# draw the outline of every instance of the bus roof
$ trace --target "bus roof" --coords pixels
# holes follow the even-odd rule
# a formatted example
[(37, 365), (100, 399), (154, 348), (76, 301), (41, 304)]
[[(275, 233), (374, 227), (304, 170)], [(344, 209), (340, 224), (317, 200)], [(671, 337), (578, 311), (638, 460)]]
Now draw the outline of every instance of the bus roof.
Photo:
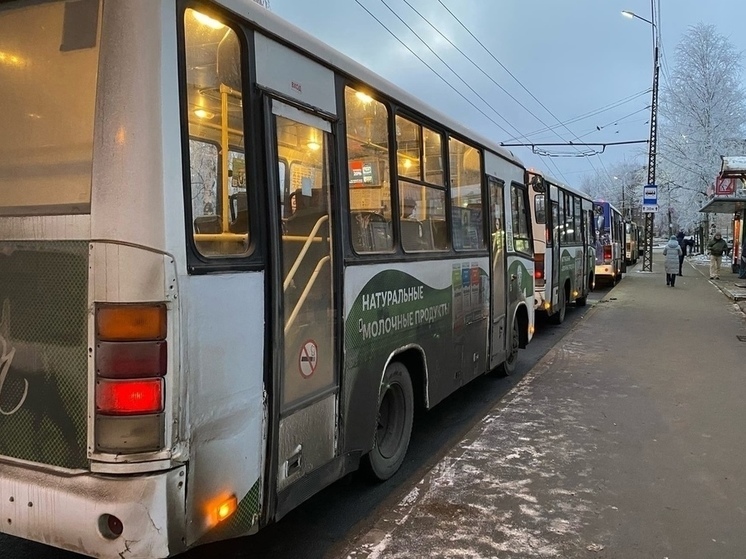
[(617, 213), (621, 214), (621, 213), (614, 205), (607, 201), (603, 200), (594, 200), (594, 204), (603, 205), (608, 205), (611, 209)]
[(326, 66), (336, 69), (352, 78), (358, 79), (376, 90), (450, 129), (458, 134), (474, 141), (498, 155), (521, 166), (524, 164), (511, 152), (497, 143), (470, 130), (465, 126), (423, 102), (413, 95), (402, 89), (316, 38), (258, 4), (253, 0), (214, 0), (248, 21), (265, 30), (278, 41), (300, 49)]
[(570, 186), (539, 170), (532, 168), (527, 171), (533, 174), (539, 175), (547, 182), (551, 184), (562, 188), (567, 191), (591, 201), (592, 197), (587, 193)]

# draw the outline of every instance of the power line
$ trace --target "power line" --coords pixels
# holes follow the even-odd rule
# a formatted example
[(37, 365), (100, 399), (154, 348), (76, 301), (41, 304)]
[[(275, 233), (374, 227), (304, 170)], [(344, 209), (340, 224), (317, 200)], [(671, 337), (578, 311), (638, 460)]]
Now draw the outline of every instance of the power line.
[(511, 134), (475, 104), (449, 82), (416, 53), (394, 33), (378, 18), (365, 7), (359, 0), (355, 0), (357, 4), (384, 28), (391, 35), (432, 72), (481, 114), (490, 121), (507, 135)]
[[(549, 126), (545, 122), (528, 108), (496, 81), (478, 65), (452, 41), (434, 25), (407, 0), (403, 0), (406, 5), (411, 9), (434, 30), (465, 58), (494, 84), (510, 98), (545, 126)], [(548, 160), (561, 178), (567, 183), (569, 182), (554, 161)], [(529, 139), (524, 135), (516, 127), (511, 125), (512, 128), (522, 137), (527, 140)], [(557, 134), (559, 138), (565, 140), (561, 136)], [(407, 27), (414, 33), (414, 32), (408, 25)], [(385, 5), (387, 4), (381, 0)], [(392, 12), (391, 8), (387, 5)]]
[(450, 65), (439, 55), (435, 51), (402, 17), (393, 10), (385, 0), (380, 0), (383, 5), (413, 34), (417, 37), (424, 46), (446, 67), (473, 93), (497, 115), (520, 135), (520, 131), (511, 123), (497, 111), (497, 109), (478, 92)]
[[(564, 124), (571, 124), (597, 115), (632, 101), (651, 92), (651, 88), (647, 89), (609, 104), (572, 118), (564, 122)], [(549, 131), (550, 129), (544, 128), (544, 129), (533, 131), (525, 135), (529, 137)], [(550, 128), (556, 128), (562, 125), (558, 124)]]
[[(538, 121), (545, 126), (549, 128), (551, 127), (508, 91), (491, 76), (449, 38), (432, 23), (407, 0), (401, 0), (413, 11), (465, 58), (478, 70), (511, 99), (515, 102)], [(520, 137), (527, 137), (520, 133)]]
[[(540, 101), (487, 47), (486, 47), (482, 41), (478, 39), (464, 23), (445, 5), (442, 0), (438, 0), (439, 3), (451, 16), (482, 48), (492, 59), (516, 81), (521, 88), (525, 91), (549, 114), (564, 128), (574, 137), (577, 139), (577, 136), (565, 125), (561, 122), (559, 118)], [(589, 162), (596, 173), (597, 171), (589, 159)]]

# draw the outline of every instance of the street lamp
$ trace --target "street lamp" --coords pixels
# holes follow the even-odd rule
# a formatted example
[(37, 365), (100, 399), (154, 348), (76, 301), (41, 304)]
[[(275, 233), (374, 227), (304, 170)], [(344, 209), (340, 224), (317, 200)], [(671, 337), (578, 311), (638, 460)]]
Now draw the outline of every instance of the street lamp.
[[(648, 185), (655, 185), (657, 138), (657, 116), (658, 94), (659, 62), (657, 28), (654, 22), (655, 16), (654, 4), (655, 0), (651, 0), (651, 21), (630, 11), (621, 11), (625, 17), (638, 19), (651, 25), (653, 29), (653, 80), (650, 125), (648, 175)], [(642, 271), (652, 272), (652, 254), (654, 219), (655, 213), (646, 211), (644, 227), (644, 247)]]

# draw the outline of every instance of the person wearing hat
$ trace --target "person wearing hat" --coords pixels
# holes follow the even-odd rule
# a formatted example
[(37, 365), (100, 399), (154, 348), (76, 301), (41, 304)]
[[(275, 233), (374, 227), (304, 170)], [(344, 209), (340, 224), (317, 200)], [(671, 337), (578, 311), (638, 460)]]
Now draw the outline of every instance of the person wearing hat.
[(674, 287), (679, 267), (679, 258), (682, 254), (682, 250), (676, 237), (677, 236), (671, 236), (668, 244), (664, 247), (663, 252), (665, 259), (666, 282), (668, 286)]
[(720, 233), (716, 232), (713, 239), (706, 245), (710, 255), (710, 279), (719, 279), (722, 256), (728, 249), (727, 242), (722, 237)]

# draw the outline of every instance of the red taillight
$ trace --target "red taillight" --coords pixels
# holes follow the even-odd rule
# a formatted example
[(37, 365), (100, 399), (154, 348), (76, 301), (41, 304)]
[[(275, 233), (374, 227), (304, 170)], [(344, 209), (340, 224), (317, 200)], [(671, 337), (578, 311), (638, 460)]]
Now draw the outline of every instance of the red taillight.
[(94, 359), (96, 375), (95, 398), (95, 451), (113, 454), (134, 454), (161, 451), (167, 443), (165, 428), (166, 420), (165, 407), (167, 386), (165, 380), (168, 368), (167, 347), (167, 305), (161, 302), (132, 304), (122, 303), (97, 304), (96, 309), (96, 338)]
[(106, 415), (134, 415), (158, 413), (163, 411), (163, 379), (133, 380), (113, 380), (99, 379), (96, 385), (96, 406), (98, 413)]
[(534, 275), (536, 280), (540, 280), (544, 278), (544, 254), (535, 254), (535, 268)]
[(608, 264), (612, 259), (612, 246), (610, 245), (604, 245), (603, 251), (604, 259)]

